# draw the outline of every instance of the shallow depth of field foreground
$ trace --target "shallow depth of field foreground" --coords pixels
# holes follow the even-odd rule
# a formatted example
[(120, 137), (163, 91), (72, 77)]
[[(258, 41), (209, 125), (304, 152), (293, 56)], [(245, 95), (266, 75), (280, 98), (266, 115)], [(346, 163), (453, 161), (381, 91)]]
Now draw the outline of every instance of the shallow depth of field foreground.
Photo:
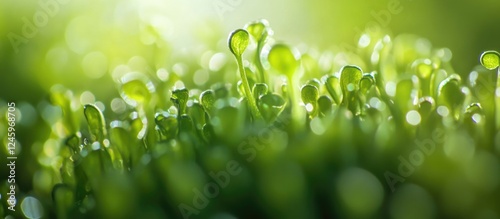
[(4, 1), (0, 5), (0, 218), (198, 218), (221, 219), (287, 218), (420, 219), (449, 218), (500, 219), (500, 18), (498, 1), (480, 0), (473, 5), (446, 0), (389, 0), (376, 2), (306, 1), (190, 0), (128, 0), (122, 1), (31, 0), (22, 2)]

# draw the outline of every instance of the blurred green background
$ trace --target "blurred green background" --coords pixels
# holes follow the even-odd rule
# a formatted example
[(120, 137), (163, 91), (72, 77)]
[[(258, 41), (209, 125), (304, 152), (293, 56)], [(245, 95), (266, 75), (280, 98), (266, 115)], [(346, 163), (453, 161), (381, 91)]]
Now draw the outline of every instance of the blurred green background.
[[(35, 153), (54, 155), (53, 145), (60, 145), (52, 140), (42, 142), (51, 132), (58, 134), (61, 127), (49, 126), (60, 111), (48, 104), (48, 93), (55, 84), (61, 84), (80, 96), (80, 102), (97, 102), (109, 109), (115, 97), (120, 96), (115, 82), (130, 70), (155, 74), (163, 81), (165, 71), (194, 73), (195, 69), (189, 69), (189, 63), (179, 66), (179, 60), (191, 60), (201, 65), (204, 52), (224, 52), (221, 63), (228, 62), (224, 58), (231, 57), (227, 45), (227, 34), (251, 21), (262, 18), (268, 19), (275, 34), (274, 38), (292, 45), (307, 45), (323, 50), (355, 47), (361, 32), (367, 29), (382, 29), (393, 36), (406, 33), (419, 35), (428, 39), (435, 48), (449, 47), (453, 53), (452, 64), (456, 72), (464, 77), (479, 63), (479, 55), (486, 50), (500, 50), (500, 0), (461, 1), (441, 0), (326, 1), (312, 0), (276, 1), (248, 0), (125, 0), (121, 1), (73, 0), (2, 0), (0, 4), (0, 110), (7, 105), (4, 101), (16, 101), (22, 114), (17, 135), (24, 157), (18, 178), (18, 184), (23, 191), (50, 191), (53, 180), (48, 170), (36, 170), (37, 162), (47, 166), (58, 166), (40, 158), (31, 160)], [(0, 132), (5, 133), (6, 125), (0, 123)], [(105, 115), (110, 119), (111, 110), (104, 110)], [(212, 80), (222, 81), (226, 78), (212, 77)], [(1, 166), (2, 174), (6, 173), (6, 166)], [(450, 189), (450, 194), (459, 189)], [(37, 117), (36, 109), (41, 112)], [(415, 189), (410, 187), (409, 194)]]
[[(293, 1), (277, 0), (273, 1), (225, 0), (166, 0), (85, 1), (73, 0), (28, 0), (22, 1), (6, 0), (0, 2), (0, 43), (1, 81), (0, 91), (2, 99), (38, 101), (54, 83), (61, 83), (79, 92), (90, 88), (98, 98), (107, 99), (108, 95), (116, 96), (115, 89), (111, 84), (113, 69), (118, 65), (128, 63), (132, 57), (141, 57), (153, 66), (160, 67), (168, 66), (172, 62), (168, 55), (181, 53), (186, 48), (198, 48), (204, 44), (220, 41), (224, 43), (228, 32), (258, 18), (268, 18), (276, 34), (275, 38), (294, 44), (303, 43), (320, 48), (339, 46), (346, 48), (356, 45), (360, 31), (366, 28), (381, 27), (393, 35), (404, 33), (416, 34), (429, 39), (435, 47), (449, 47), (453, 52), (453, 64), (458, 74), (465, 75), (477, 64), (480, 52), (489, 49), (500, 50), (500, 2), (495, 0), (463, 1), (442, 0), (342, 1), (297, 0)], [(26, 28), (26, 20), (32, 22), (37, 18), (42, 27)], [(48, 11), (47, 17), (39, 16), (39, 11)], [(390, 13), (390, 8), (397, 9), (398, 14)], [(31, 36), (25, 38), (23, 30)]]

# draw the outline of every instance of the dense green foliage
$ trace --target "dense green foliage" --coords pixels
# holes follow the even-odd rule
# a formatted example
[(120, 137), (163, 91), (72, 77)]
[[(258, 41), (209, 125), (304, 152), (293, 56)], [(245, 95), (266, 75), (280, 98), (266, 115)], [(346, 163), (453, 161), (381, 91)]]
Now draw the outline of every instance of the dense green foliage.
[[(267, 21), (261, 19), (231, 33), (227, 45), (235, 60), (229, 59), (215, 68), (199, 65), (193, 56), (179, 62), (189, 67), (190, 71), (157, 69), (154, 73), (135, 71), (124, 73), (116, 85), (121, 96), (110, 109), (94, 104), (83, 104), (81, 96), (60, 85), (54, 86), (48, 99), (52, 106), (44, 106), (41, 113), (52, 129), (52, 133), (39, 148), (31, 167), (41, 169), (33, 179), (33, 191), (21, 191), (22, 197), (35, 197), (42, 202), (43, 214), (49, 218), (181, 218), (189, 214), (193, 218), (493, 218), (500, 217), (500, 145), (498, 132), (500, 127), (500, 98), (495, 95), (500, 54), (495, 51), (487, 51), (479, 58), (482, 65), (473, 70), (467, 79), (462, 79), (450, 65), (451, 53), (448, 49), (431, 47), (416, 36), (402, 35), (395, 38), (382, 34), (364, 34), (356, 51), (319, 51), (312, 48), (298, 48), (271, 40), (272, 31)], [(194, 83), (199, 71), (207, 71), (211, 78), (204, 83)], [(15, 212), (16, 216), (26, 216), (30, 209), (25, 208)], [(4, 205), (3, 214), (8, 214)]]

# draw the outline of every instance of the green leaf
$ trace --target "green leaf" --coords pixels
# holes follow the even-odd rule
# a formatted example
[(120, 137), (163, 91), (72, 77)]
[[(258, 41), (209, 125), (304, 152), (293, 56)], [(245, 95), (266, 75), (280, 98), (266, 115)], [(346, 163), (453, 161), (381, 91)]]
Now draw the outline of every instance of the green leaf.
[(452, 74), (446, 79), (440, 83), (439, 90), (439, 95), (440, 99), (452, 112), (454, 118), (458, 119), (460, 109), (465, 100), (465, 95), (462, 91), (460, 86), (461, 82), (460, 76), (456, 74)]
[(406, 78), (399, 81), (396, 86), (396, 93), (394, 101), (401, 113), (405, 114), (413, 108), (415, 97), (414, 98), (413, 93), (415, 90), (415, 86), (414, 79), (416, 78)]
[(317, 101), (319, 97), (319, 92), (317, 87), (313, 85), (307, 84), (301, 88), (301, 97), (304, 104), (306, 108), (306, 110), (312, 117), (316, 115), (317, 113)]
[(253, 88), (253, 93), (254, 97), (256, 100), (260, 99), (261, 96), (267, 94), (268, 92), (268, 88), (267, 84), (261, 83), (256, 83)]
[(356, 100), (356, 94), (359, 90), (359, 85), (361, 78), (362, 80), (363, 74), (361, 68), (357, 66), (351, 65), (347, 65), (342, 67), (340, 71), (340, 83), (343, 96), (342, 101), (342, 105), (346, 106), (354, 115), (357, 115), (359, 110), (358, 103)]
[(284, 110), (286, 102), (282, 97), (276, 94), (269, 93), (261, 96), (260, 95), (259, 102), (259, 108), (264, 118), (267, 122), (272, 123), (281, 113)]
[(224, 99), (228, 98), (230, 94), (229, 85), (225, 83), (220, 83), (220, 82), (215, 84), (210, 88), (213, 90), (215, 97), (215, 98), (220, 99)]
[(341, 89), (340, 82), (339, 78), (333, 75), (329, 75), (331, 76), (327, 76), (325, 80), (325, 85), (329, 94), (330, 94), (333, 99), (338, 106), (340, 104), (341, 94)]
[(243, 53), (246, 49), (249, 43), (249, 34), (246, 30), (242, 29), (237, 29), (230, 34), (228, 42), (230, 51), (237, 57), (241, 57)]
[(177, 89), (173, 91), (172, 92), (171, 101), (175, 104), (178, 109), (179, 115), (186, 114), (186, 105), (189, 98), (189, 91), (185, 88), (181, 88), (183, 89)]
[(75, 195), (72, 188), (71, 189), (68, 185), (62, 184), (55, 184), (52, 190), (52, 200), (53, 200), (58, 218), (67, 218), (75, 203)]
[(197, 130), (201, 130), (203, 126), (206, 122), (206, 117), (205, 113), (206, 113), (203, 107), (200, 103), (196, 102), (188, 109), (188, 113), (193, 120), (194, 123)]
[[(260, 74), (259, 76), (260, 78), (260, 82), (265, 83), (266, 81), (266, 77), (265, 70), (262, 64), (261, 56), (262, 50), (268, 37), (272, 35), (274, 33), (273, 32), (269, 26), (269, 25), (268, 21), (264, 19), (261, 19), (250, 23), (245, 26), (245, 30), (246, 28), (251, 36), (254, 38), (257, 43), (257, 47), (255, 51), (255, 55), (254, 58), (255, 64)], [(250, 86), (254, 86), (251, 83)], [(251, 81), (250, 79), (249, 77), (249, 81)], [(254, 81), (257, 82), (257, 80)]]
[(167, 112), (160, 112), (162, 113), (157, 113), (155, 116), (155, 122), (158, 130), (160, 131), (161, 135), (160, 140), (165, 140), (172, 139), (176, 137), (179, 131), (179, 123), (176, 116)]
[(276, 70), (280, 73), (290, 78), (294, 75), (298, 67), (299, 63), (299, 57), (297, 52), (286, 45), (282, 44), (274, 44), (270, 50), (267, 57), (269, 62), (270, 66)]
[(359, 85), (360, 93), (364, 95), (368, 93), (368, 92), (375, 84), (375, 79), (373, 75), (369, 73), (365, 73), (361, 79), (360, 80)]
[(65, 145), (72, 149), (73, 154), (78, 153), (82, 150), (80, 149), (81, 139), (81, 133), (79, 132), (76, 133), (71, 135), (65, 140)]
[(127, 74), (121, 78), (121, 95), (125, 102), (134, 107), (139, 105), (143, 105), (151, 100), (152, 95), (155, 91), (155, 87), (146, 75), (137, 72), (133, 72)]
[(304, 84), (311, 85), (312, 85), (319, 89), (320, 89), (321, 85), (321, 83), (318, 79), (314, 78), (309, 80)]
[(332, 110), (332, 108), (333, 102), (331, 98), (325, 95), (323, 95), (318, 98), (317, 102), (320, 116), (326, 116), (330, 114)]
[(415, 72), (419, 77), (427, 79), (428, 78), (429, 78), (432, 73), (434, 69), (432, 65), (432, 64), (431, 60), (427, 59), (417, 59), (419, 60), (415, 60), (412, 65), (413, 72)]
[(483, 52), (480, 58), (481, 64), (486, 68), (490, 70), (492, 70), (499, 67), (500, 63), (500, 53), (496, 51), (490, 50), (491, 51), (487, 51)]
[(212, 142), (214, 140), (215, 136), (215, 132), (213, 126), (208, 123), (203, 126), (202, 131), (203, 137), (206, 142)]
[(59, 106), (64, 109), (65, 108), (69, 106), (70, 102), (71, 95), (71, 91), (61, 85), (56, 85), (52, 87), (50, 91), (50, 102), (54, 105)]
[(58, 106), (61, 108), (63, 115), (64, 120), (63, 118), (64, 127), (68, 134), (73, 134), (77, 132), (78, 126), (74, 118), (73, 112), (71, 108), (71, 100), (73, 96), (72, 92), (66, 88), (61, 85), (55, 85), (51, 88), (50, 95), (50, 100), (51, 104)]
[(137, 139), (141, 139), (144, 138), (147, 127), (145, 123), (147, 123), (147, 121), (146, 119), (139, 116), (138, 112), (132, 112), (129, 117), (129, 121), (132, 135)]
[(243, 130), (245, 115), (244, 111), (243, 111), (238, 108), (231, 106), (224, 106), (217, 110), (216, 114), (211, 119), (211, 123), (218, 138), (224, 139), (228, 142), (235, 143), (239, 139), (240, 139), (243, 134), (242, 130)]
[(192, 133), (194, 129), (193, 122), (193, 121), (190, 116), (189, 116), (185, 114), (183, 115), (181, 115), (179, 119), (179, 132), (188, 133)]
[(483, 109), (480, 103), (473, 103), (469, 105), (466, 108), (465, 113), (467, 114), (482, 113)]
[(427, 118), (431, 113), (431, 112), (435, 110), (436, 106), (435, 102), (433, 98), (429, 96), (426, 96), (419, 99), (419, 103), (418, 107), (419, 107), (418, 111), (422, 118)]
[(110, 140), (114, 146), (115, 146), (127, 165), (130, 159), (131, 153), (131, 148), (129, 147), (131, 142), (134, 142), (129, 132), (130, 128), (128, 124), (126, 122), (115, 120), (117, 121), (112, 121), (110, 124), (110, 128), (109, 132)]
[(91, 133), (91, 141), (96, 141), (103, 142), (107, 135), (105, 125), (105, 120), (103, 115), (101, 111), (95, 105), (91, 104), (86, 104), (84, 107), (84, 113), (88, 124), (90, 135)]
[[(60, 171), (62, 182), (74, 188), (78, 183), (80, 183), (85, 180), (84, 179), (78, 178), (76, 177), (74, 163), (78, 163), (81, 161), (80, 157), (76, 160), (74, 155), (72, 158), (64, 158), (62, 162), (62, 167), (61, 165)], [(80, 181), (80, 182), (76, 182), (79, 181)]]
[[(318, 61), (309, 54), (305, 53), (307, 54), (303, 54), (300, 59), (302, 67), (303, 67), (306, 74), (313, 77), (317, 77), (321, 76), (321, 72), (320, 68), (318, 64)], [(314, 79), (312, 80), (316, 80), (318, 79)]]
[(213, 110), (215, 101), (215, 95), (213, 91), (211, 90), (207, 90), (203, 92), (202, 92), (200, 96), (200, 102), (204, 108), (207, 113), (211, 112)]
[(257, 106), (256, 101), (253, 97), (248, 77), (246, 73), (245, 69), (243, 65), (242, 55), (249, 43), (249, 35), (247, 31), (242, 29), (234, 30), (230, 35), (229, 40), (229, 46), (231, 51), (235, 56), (237, 62), (238, 68), (244, 89), (244, 96), (248, 100), (250, 109), (252, 114), (253, 118), (257, 120), (262, 118)]
[(483, 108), (480, 103), (473, 103), (469, 105), (466, 108), (464, 115), (464, 122), (467, 126), (473, 130), (477, 130), (476, 125), (479, 124), (484, 124), (485, 122), (485, 117), (484, 113)]
[(269, 23), (268, 21), (264, 19), (261, 19), (250, 23), (245, 26), (245, 28), (252, 37), (258, 42), (264, 41), (267, 37), (271, 33), (269, 27)]
[(348, 96), (349, 94), (355, 92), (359, 90), (359, 83), (363, 75), (361, 68), (357, 66), (351, 65), (347, 65), (343, 67), (342, 66), (340, 77), (340, 83), (342, 91), (344, 97)]

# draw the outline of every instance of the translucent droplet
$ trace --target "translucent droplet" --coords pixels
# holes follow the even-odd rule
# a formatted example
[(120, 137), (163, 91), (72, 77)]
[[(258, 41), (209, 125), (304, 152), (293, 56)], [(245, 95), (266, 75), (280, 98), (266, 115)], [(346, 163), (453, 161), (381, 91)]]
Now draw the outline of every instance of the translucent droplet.
[(166, 69), (162, 68), (161, 68), (159, 69), (158, 69), (156, 74), (157, 76), (160, 80), (165, 82), (168, 81), (170, 75), (168, 71)]
[(118, 114), (125, 112), (127, 106), (126, 105), (124, 101), (120, 98), (114, 98), (111, 102), (111, 107), (112, 111)]
[(24, 215), (28, 218), (33, 219), (38, 218), (42, 218), (44, 214), (44, 210), (42, 205), (40, 201), (33, 197), (29, 196), (25, 198), (24, 198), (21, 204), (21, 209)]
[(363, 48), (367, 47), (370, 43), (371, 40), (369, 35), (367, 34), (363, 34), (360, 38), (358, 44), (361, 48)]
[(449, 111), (447, 107), (445, 106), (439, 106), (437, 109), (438, 114), (443, 117), (445, 117), (449, 115)]
[(312, 132), (317, 135), (321, 135), (326, 131), (326, 127), (324, 126), (322, 121), (321, 118), (317, 117), (315, 118), (313, 118), (310, 123), (310, 127)]
[(219, 71), (226, 65), (227, 59), (226, 55), (223, 53), (215, 53), (210, 59), (209, 64), (209, 68), (210, 70), (215, 72)]
[(95, 97), (93, 93), (89, 91), (84, 91), (80, 96), (80, 103), (84, 105), (85, 104), (91, 104), (95, 103)]
[(421, 123), (421, 117), (419, 113), (417, 111), (413, 110), (411, 111), (410, 111), (406, 114), (406, 118), (407, 122), (411, 125), (416, 126)]
[(209, 79), (209, 75), (208, 71), (207, 71), (203, 69), (200, 69), (196, 71), (193, 77), (193, 79), (194, 83), (198, 86), (202, 86), (206, 83), (207, 83)]

